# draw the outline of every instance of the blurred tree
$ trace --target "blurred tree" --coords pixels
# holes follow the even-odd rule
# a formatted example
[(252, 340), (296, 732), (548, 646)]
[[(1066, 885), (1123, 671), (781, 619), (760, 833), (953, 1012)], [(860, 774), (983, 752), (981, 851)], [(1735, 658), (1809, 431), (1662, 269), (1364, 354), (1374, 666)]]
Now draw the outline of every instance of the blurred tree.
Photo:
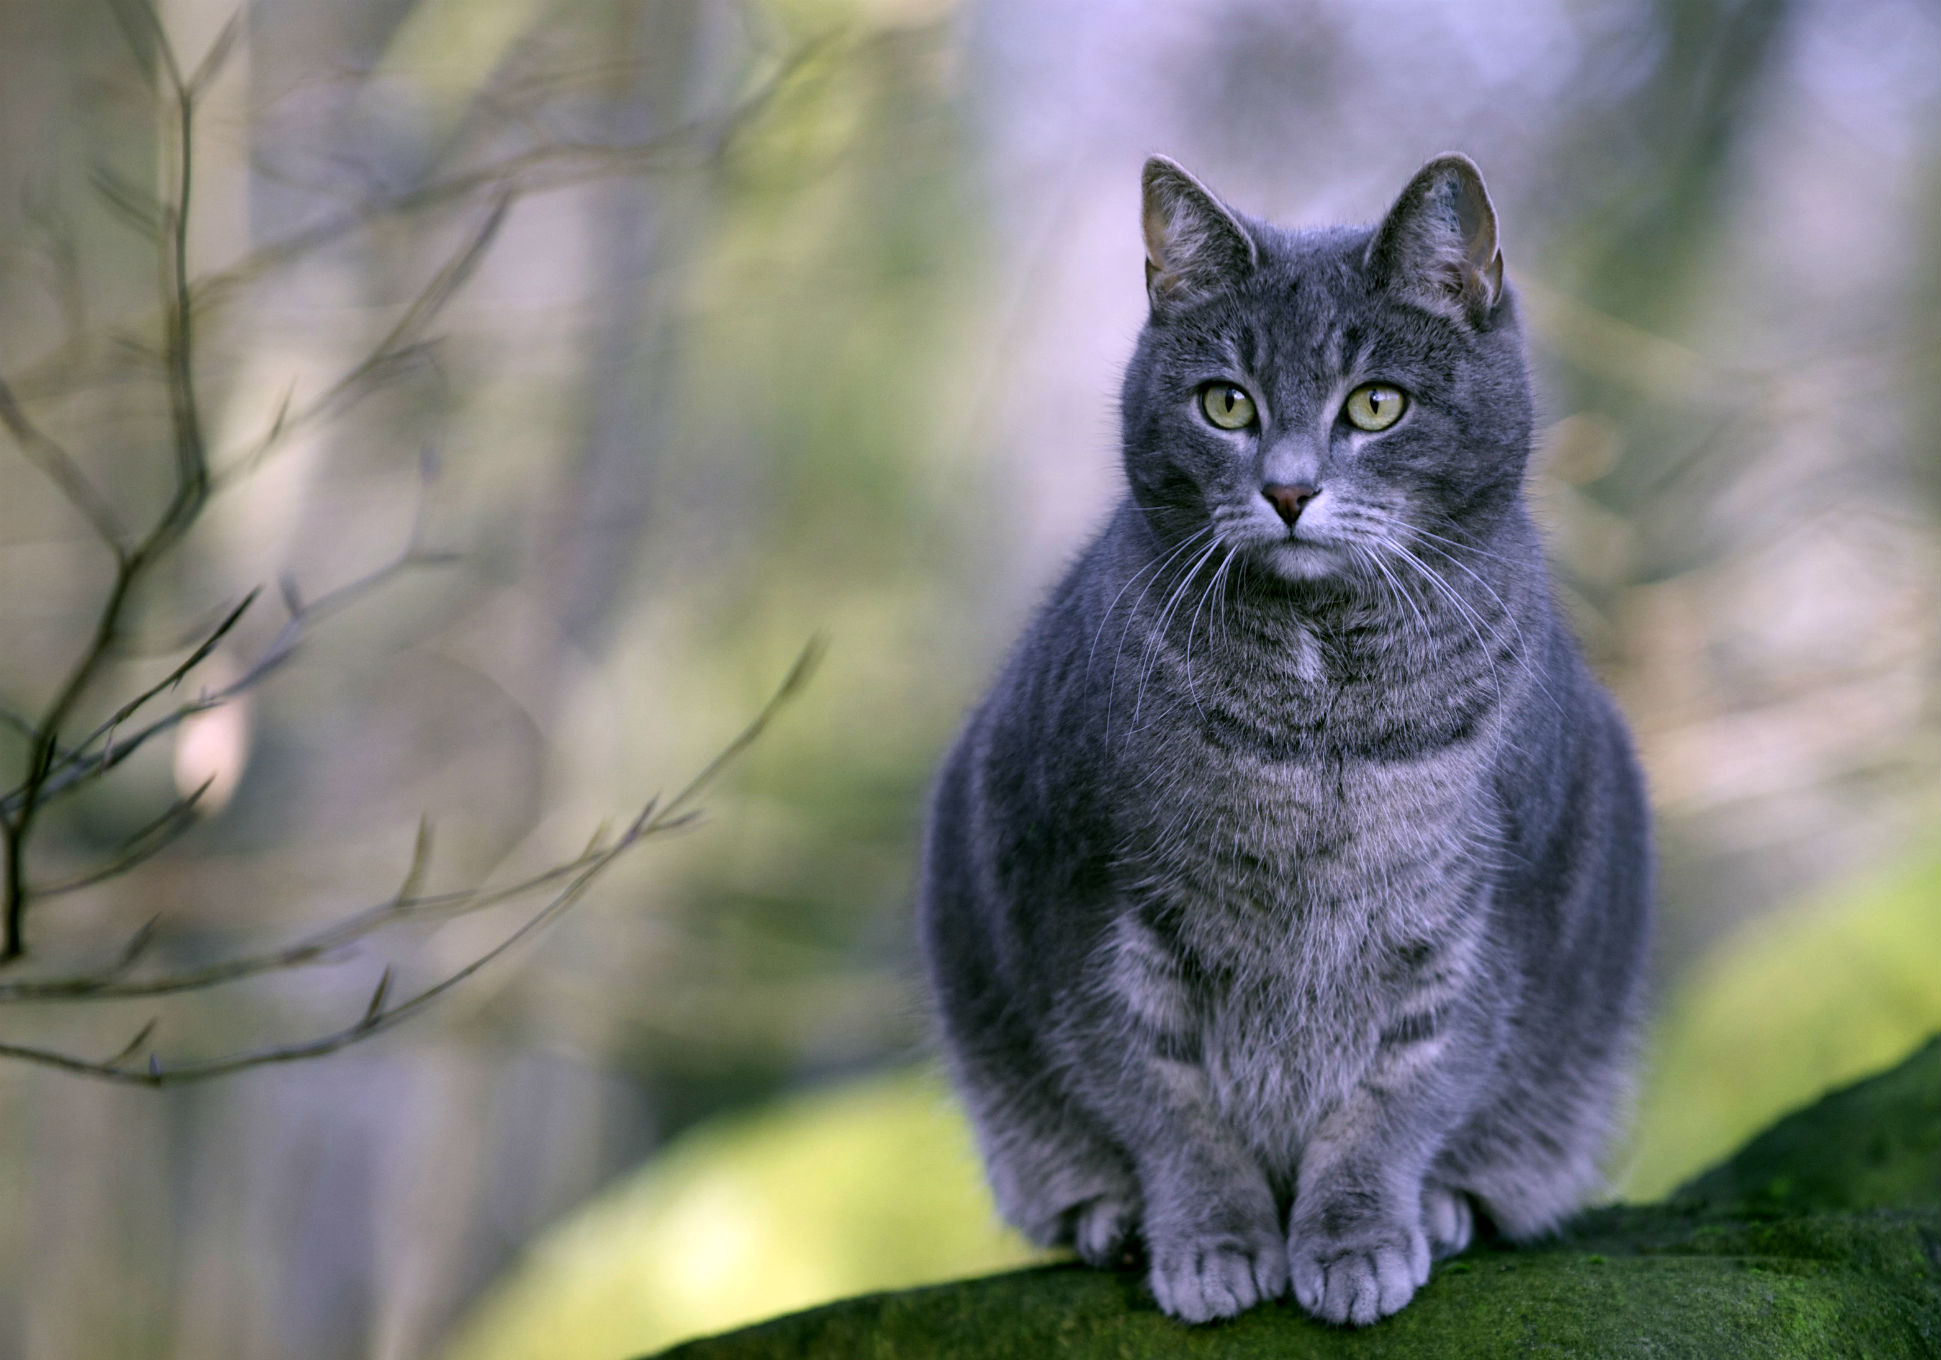
[[(93, 337), (78, 329), (30, 369), (40, 390), (76, 390), (98, 375), (160, 385), (166, 417), (164, 431), (137, 440), (164, 451), (172, 475), (157, 497), (109, 493), (0, 379), (0, 424), (96, 540), (113, 569), (74, 656), (37, 706), (0, 708), (0, 722), (13, 741), (17, 780), (0, 798), (0, 965), (18, 967), (29, 955), (30, 910), (133, 874), (195, 826), (198, 805), (242, 758), (217, 727), (212, 768), (85, 868), (57, 877), (40, 875), (36, 834), (65, 803), (81, 800), (160, 739), (210, 732), (210, 721), (291, 660), (316, 625), (409, 570), (452, 560), (426, 546), (422, 506), (401, 550), (381, 567), (308, 599), (292, 574), (280, 581), (285, 620), (255, 657), (220, 675), (211, 662), (259, 598), (259, 589), (215, 610), (216, 619), (157, 675), (142, 676), (137, 621), (166, 589), (165, 566), (200, 524), (212, 498), (274, 456), (297, 431), (327, 422), (423, 364), (439, 316), (477, 269), (515, 202), (537, 178), (626, 176), (693, 134), (693, 128), (622, 106), (621, 138), (567, 141), (539, 136), (518, 152), (456, 170), (432, 162), (409, 189), (367, 192), (333, 218), (266, 245), (224, 270), (198, 276), (190, 266), (199, 152), (198, 115), (235, 49), (243, 14), (221, 26), (193, 68), (182, 61), (150, 0), (107, 0), (149, 93), (164, 152), (154, 185), (98, 165), (92, 180), (108, 211), (156, 253), (155, 336), (124, 332), (119, 359), (96, 360)], [(673, 797), (652, 800), (615, 835), (601, 829), (577, 856), (502, 884), (427, 892), (433, 837), (424, 824), (400, 887), (382, 902), (272, 947), (217, 945), (211, 957), (145, 970), (151, 950), (167, 953), (166, 926), (151, 918), (105, 960), (57, 973), (0, 980), (0, 1005), (179, 996), (331, 959), (371, 934), (538, 897), (543, 903), (498, 942), (427, 980), (399, 986), (385, 966), (356, 1021), (292, 1042), (237, 1041), (227, 1052), (165, 1064), (152, 1045), (153, 1019), (111, 1056), (97, 1058), (34, 1043), (0, 1042), (0, 1056), (112, 1081), (159, 1086), (332, 1053), (413, 1016), (562, 912), (623, 852), (692, 820), (694, 800), (724, 763), (749, 744), (808, 674), (807, 652), (752, 724)], [(373, 346), (300, 401), (288, 386), (265, 429), (237, 451), (211, 447), (199, 343), (203, 325), (240, 287), (301, 263), (347, 231), (368, 231), (444, 201), (474, 209), (471, 223)], [(578, 484), (611, 504), (615, 432), (635, 422), (595, 418), (591, 470)], [(561, 602), (562, 629), (570, 636), (613, 590), (581, 572)], [(52, 257), (57, 279), (84, 278), (92, 262), (57, 239)], [(634, 281), (642, 270), (610, 255), (599, 263)], [(597, 376), (621, 366), (608, 341)], [(601, 539), (568, 527), (567, 544)], [(436, 465), (425, 455), (426, 491)]]

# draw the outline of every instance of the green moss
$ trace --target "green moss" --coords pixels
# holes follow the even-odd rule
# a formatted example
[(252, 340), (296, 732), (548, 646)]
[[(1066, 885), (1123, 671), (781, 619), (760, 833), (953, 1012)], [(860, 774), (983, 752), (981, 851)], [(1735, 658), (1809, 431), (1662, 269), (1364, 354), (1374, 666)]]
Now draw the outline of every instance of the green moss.
[(1673, 1200), (1680, 1203), (1739, 1206), (1751, 1212), (1790, 1213), (1819, 1209), (1856, 1209), (1901, 1205), (1941, 1206), (1941, 1039), (1935, 1039), (1892, 1072), (1833, 1093), (1805, 1111), (1784, 1120), (1754, 1138), (1734, 1157), (1675, 1191)]
[(1848, 1088), (1782, 1121), (1660, 1205), (1612, 1207), (1586, 1215), (1562, 1237), (1533, 1248), (1484, 1247), (1441, 1267), (1407, 1310), (1373, 1328), (1354, 1333), (1320, 1326), (1284, 1303), (1212, 1327), (1186, 1328), (1160, 1315), (1135, 1275), (1057, 1265), (951, 1284), (852, 1299), (667, 1351), (667, 1360), (889, 1360), (1065, 1357), (1143, 1360), (1148, 1357), (1435, 1357), (1446, 1360), (1513, 1355), (1930, 1359), (1941, 1354), (1941, 1039), (1933, 1040), (1894, 1071)]

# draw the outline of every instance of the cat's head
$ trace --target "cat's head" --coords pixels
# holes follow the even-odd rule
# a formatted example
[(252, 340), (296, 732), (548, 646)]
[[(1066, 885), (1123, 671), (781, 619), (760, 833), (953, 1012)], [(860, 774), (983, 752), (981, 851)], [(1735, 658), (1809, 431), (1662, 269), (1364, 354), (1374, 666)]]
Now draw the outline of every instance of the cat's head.
[(1504, 281), (1494, 211), (1476, 166), (1460, 155), (1443, 155), (1425, 164), (1376, 228), (1287, 231), (1238, 215), (1174, 162), (1157, 156), (1145, 166), (1143, 215), (1150, 311), (1122, 391), (1126, 467), (1136, 501), (1169, 539), (1201, 533), (1282, 580), (1370, 580), (1402, 551), (1450, 540), (1472, 542), (1518, 501), (1533, 417), (1516, 304)]

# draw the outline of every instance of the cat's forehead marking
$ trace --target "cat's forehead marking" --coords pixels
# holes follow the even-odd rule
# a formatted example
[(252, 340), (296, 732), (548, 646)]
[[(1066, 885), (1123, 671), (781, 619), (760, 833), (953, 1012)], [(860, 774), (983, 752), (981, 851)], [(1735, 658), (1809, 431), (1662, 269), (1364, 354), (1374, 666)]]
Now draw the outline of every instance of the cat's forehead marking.
[(1322, 354), (1325, 369), (1336, 372), (1345, 371), (1347, 366), (1344, 360), (1342, 330), (1336, 325), (1330, 324), (1323, 332)]
[(1324, 290), (1292, 286), (1281, 280), (1264, 301), (1268, 304), (1240, 322), (1235, 331), (1258, 362), (1250, 371), (1304, 388), (1339, 372), (1343, 361), (1343, 317), (1337, 301)]
[(1337, 370), (1344, 375), (1363, 372), (1369, 368), (1374, 357), (1376, 347), (1373, 338), (1358, 329), (1344, 334), (1337, 333), (1334, 338)]
[(1248, 319), (1245, 323), (1225, 337), (1229, 356), (1243, 373), (1258, 375), (1262, 370), (1262, 359), (1268, 348), (1254, 321)]

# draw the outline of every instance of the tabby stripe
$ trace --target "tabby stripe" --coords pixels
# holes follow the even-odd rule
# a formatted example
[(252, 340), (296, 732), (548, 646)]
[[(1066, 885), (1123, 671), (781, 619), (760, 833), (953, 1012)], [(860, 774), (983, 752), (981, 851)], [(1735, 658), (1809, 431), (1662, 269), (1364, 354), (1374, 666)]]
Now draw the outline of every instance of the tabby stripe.
[(1384, 1048), (1396, 1047), (1420, 1043), (1432, 1038), (1439, 1032), (1446, 1017), (1444, 1008), (1438, 1007), (1406, 1014), (1383, 1030), (1379, 1037), (1379, 1045)]

